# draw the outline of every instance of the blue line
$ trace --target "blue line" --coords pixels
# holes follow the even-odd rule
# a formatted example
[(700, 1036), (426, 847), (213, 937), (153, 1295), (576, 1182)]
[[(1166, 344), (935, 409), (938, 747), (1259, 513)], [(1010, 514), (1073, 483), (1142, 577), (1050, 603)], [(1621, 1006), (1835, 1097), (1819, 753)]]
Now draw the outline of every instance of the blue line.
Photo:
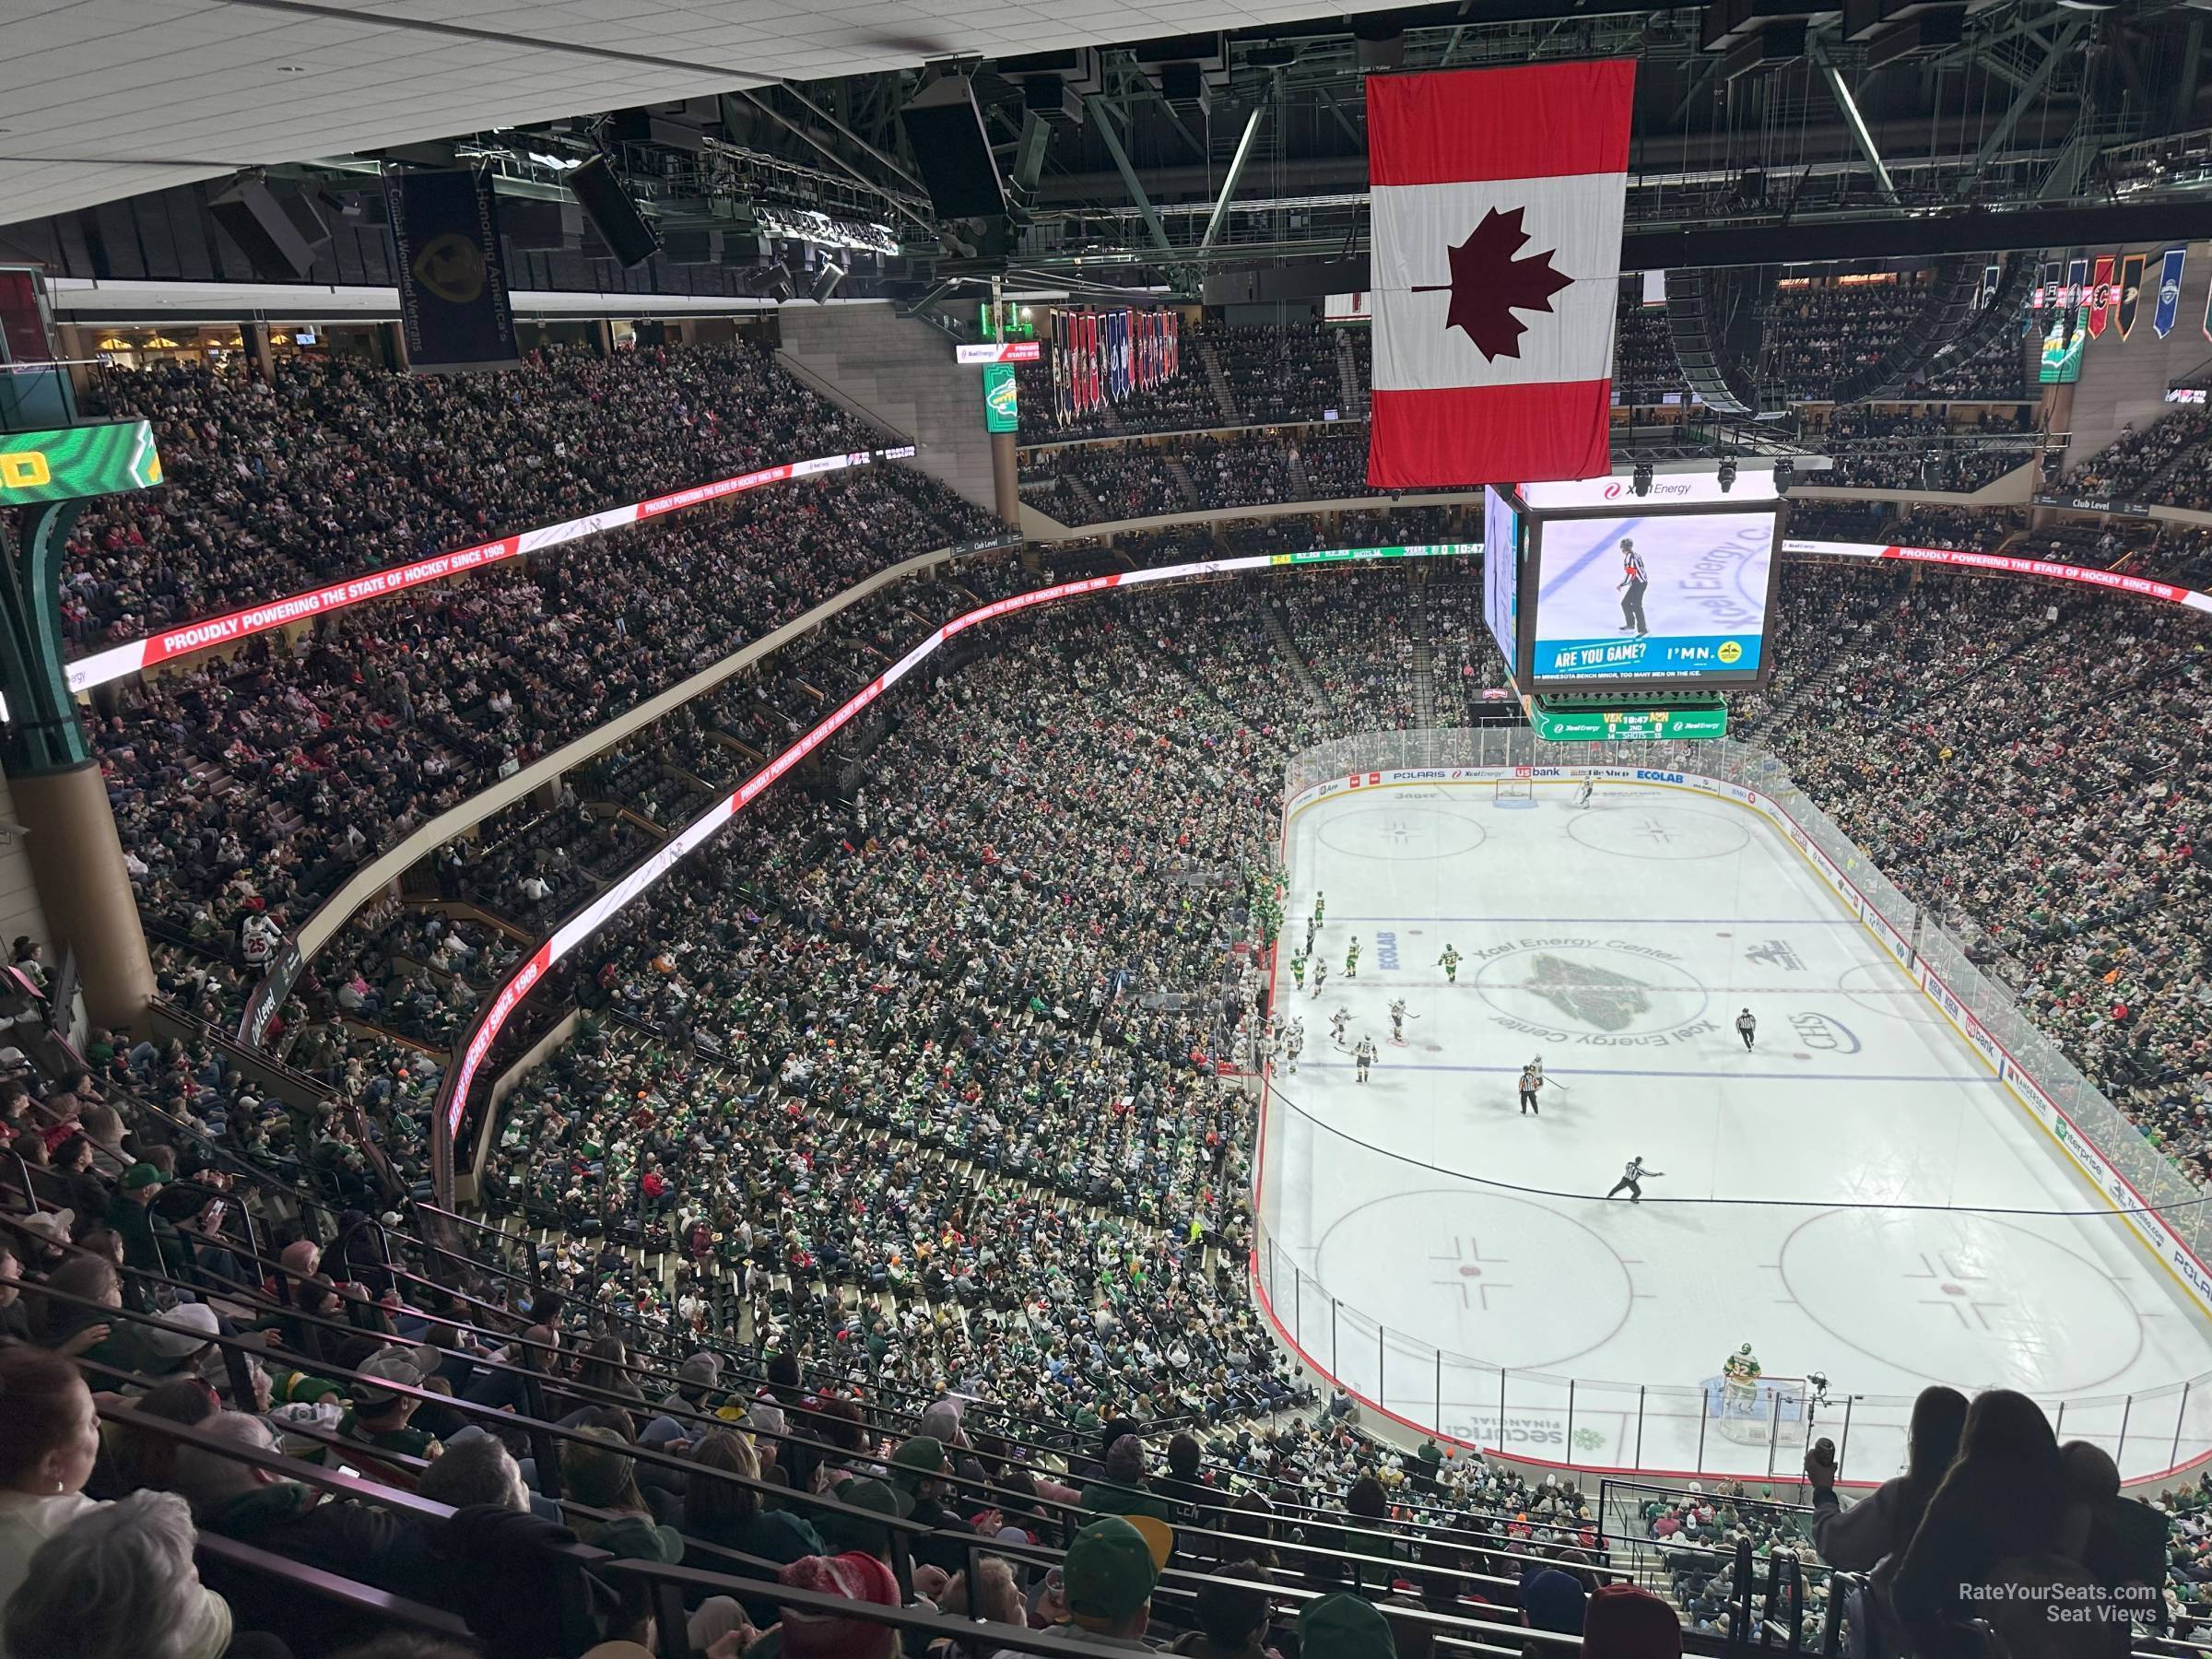
[[(1652, 1069), (1573, 1069), (1554, 1065), (1547, 1055), (1547, 1074), (1583, 1077), (1653, 1077), (1696, 1079), (1724, 1079), (1763, 1084), (1812, 1080), (1856, 1083), (1918, 1083), (1959, 1085), (2002, 1084), (1998, 1077), (1895, 1074), (1771, 1073), (1744, 1074), (1734, 1072)], [(1523, 1067), (1424, 1064), (1378, 1059), (1377, 1069), (1429, 1071), (1518, 1076)], [(1355, 1062), (1319, 1059), (1306, 1063), (1317, 1068), (1354, 1069)]]
[(1646, 520), (1642, 518), (1617, 522), (1618, 527), (1599, 539), (1580, 558), (1539, 587), (1539, 600), (1551, 598), (1559, 588), (1578, 575), (1606, 549), (1608, 544), (1616, 547), (1621, 536), (1632, 535)]
[(1584, 924), (1612, 926), (1652, 925), (1702, 925), (1719, 924), (1751, 926), (1830, 926), (1855, 927), (1861, 924), (1856, 918), (1817, 919), (1811, 918), (1653, 918), (1558, 916), (1439, 916), (1389, 914), (1382, 915), (1339, 915), (1339, 921), (1367, 923), (1409, 922), (1477, 924), (1487, 923)]

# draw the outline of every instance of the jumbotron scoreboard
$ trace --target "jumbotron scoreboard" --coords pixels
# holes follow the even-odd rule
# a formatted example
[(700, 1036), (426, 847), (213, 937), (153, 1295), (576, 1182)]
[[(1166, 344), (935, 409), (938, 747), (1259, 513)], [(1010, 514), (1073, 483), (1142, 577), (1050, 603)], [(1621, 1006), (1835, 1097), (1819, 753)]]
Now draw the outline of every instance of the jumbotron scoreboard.
[(1539, 735), (1560, 741), (1655, 740), (1721, 735), (1726, 724), (1719, 691), (1763, 688), (1775, 668), (1770, 629), (1784, 503), (1771, 464), (1739, 464), (1666, 473), (1641, 467), (1632, 475), (1485, 490), (1485, 618)]

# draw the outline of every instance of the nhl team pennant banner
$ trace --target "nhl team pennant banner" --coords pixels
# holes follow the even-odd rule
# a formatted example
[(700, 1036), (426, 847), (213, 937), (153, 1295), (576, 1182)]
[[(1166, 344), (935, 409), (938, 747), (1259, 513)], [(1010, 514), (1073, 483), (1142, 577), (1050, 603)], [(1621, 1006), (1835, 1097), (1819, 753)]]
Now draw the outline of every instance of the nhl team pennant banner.
[(2162, 340), (2170, 334), (2178, 322), (2180, 296), (2185, 261), (2185, 246), (2167, 250), (2162, 256), (2159, 283), (2153, 321), (2154, 334)]
[(1584, 478), (1607, 472), (1611, 364), (1634, 76), (1632, 61), (1608, 61), (1372, 76), (1368, 81), (1374, 346), (1369, 484), (1392, 488)]

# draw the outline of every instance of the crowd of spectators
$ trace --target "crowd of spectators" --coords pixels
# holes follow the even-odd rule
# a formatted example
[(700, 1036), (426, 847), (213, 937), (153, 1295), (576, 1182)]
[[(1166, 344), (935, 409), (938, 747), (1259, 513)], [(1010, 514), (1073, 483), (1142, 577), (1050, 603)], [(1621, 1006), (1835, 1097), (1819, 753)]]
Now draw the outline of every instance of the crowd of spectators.
[[(1024, 463), (1023, 498), (1061, 523), (1075, 525), (1188, 512), (1196, 504), (1174, 474), (1177, 451), (1159, 442), (1136, 442), (1068, 445), (1032, 453)], [(1184, 441), (1186, 446), (1209, 441), (1200, 439)]]
[[(1219, 511), (1286, 501), (1342, 500), (1373, 494), (1366, 484), (1368, 436), (1364, 422), (1296, 427), (1231, 435), (1194, 434), (1167, 441), (1071, 445), (1028, 453), (1023, 465), (1024, 497), (1065, 524), (1078, 525), (1196, 509)], [(1184, 492), (1175, 468), (1180, 467), (1196, 499)]]
[(2212, 786), (2212, 760), (2197, 713), (2210, 689), (2194, 618), (2154, 604), (2115, 604), (2108, 594), (1924, 571), (1919, 578), (1823, 570), (1786, 584), (1782, 648), (1827, 659), (1794, 692), (1789, 716), (1760, 730), (1800, 783), (1909, 897), (1987, 938), (2023, 1009), (2194, 1182), (2212, 1180), (2212, 963), (2197, 917), (2211, 893), (2197, 843)]
[(884, 441), (792, 380), (765, 349), (744, 343), (715, 347), (664, 347), (602, 357), (582, 348), (547, 347), (517, 369), (491, 374), (406, 376), (348, 359), (286, 356), (267, 381), (234, 368), (164, 360), (142, 369), (105, 367), (85, 406), (88, 416), (149, 418), (163, 464), (165, 488), (100, 498), (79, 519), (66, 546), (62, 613), (71, 640), (89, 647), (379, 568), (790, 459), (861, 450)]
[(2028, 464), (2033, 457), (2032, 415), (2027, 405), (2007, 412), (1978, 411), (1970, 421), (1953, 418), (1942, 406), (1848, 406), (1831, 410), (1825, 422), (1807, 429), (1806, 440), (1831, 456), (1835, 465), (1819, 479), (1829, 487), (1971, 493)]
[(251, 917), (296, 922), (365, 857), (479, 788), (714, 661), (889, 561), (989, 531), (984, 517), (920, 474), (886, 465), (765, 491), (716, 509), (567, 547), (541, 560), (487, 572), (440, 591), (341, 611), (295, 642), (259, 634), (233, 657), (203, 657), (181, 673), (127, 685), (92, 731), (142, 913), (180, 935), (245, 934)]
[(2139, 429), (2126, 425), (2112, 443), (2077, 465), (2068, 475), (2065, 489), (2068, 495), (2132, 504), (2202, 509), (2212, 502), (2212, 415), (2186, 411), (2168, 416)]
[(1338, 330), (1309, 324), (1277, 326), (1210, 324), (1195, 332), (1194, 340), (1201, 356), (1209, 356), (1218, 365), (1239, 423), (1260, 425), (1323, 421), (1329, 410), (1339, 410), (1344, 400), (1338, 352)]

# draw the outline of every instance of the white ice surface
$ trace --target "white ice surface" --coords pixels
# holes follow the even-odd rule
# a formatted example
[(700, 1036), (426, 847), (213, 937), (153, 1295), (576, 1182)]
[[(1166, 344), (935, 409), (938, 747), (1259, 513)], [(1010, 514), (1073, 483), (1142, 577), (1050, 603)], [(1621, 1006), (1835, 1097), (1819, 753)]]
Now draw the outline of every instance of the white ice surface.
[[(1829, 1376), (1813, 1432), (1844, 1441), (1847, 1477), (1878, 1480), (1898, 1468), (1910, 1398), (1928, 1382), (2020, 1388), (2064, 1415), (2061, 1438), (2095, 1438), (2139, 1474), (2212, 1450), (2212, 1386), (2181, 1386), (2212, 1372), (2212, 1332), (2013, 1097), (1764, 819), (1722, 798), (1659, 786), (1599, 785), (1591, 809), (1572, 809), (1570, 783), (1537, 782), (1534, 805), (1494, 803), (1489, 784), (1415, 786), (1326, 798), (1292, 819), (1287, 853), (1291, 887), (1275, 1006), (1306, 1026), (1303, 1061), (1272, 1080), (1263, 1191), (1270, 1303), (1315, 1362), (1406, 1418), (1488, 1446), (1508, 1450), (1593, 1465), (1753, 1473), (1794, 1471), (1794, 1450), (1724, 1441), (1706, 1422), (1704, 1382), (1747, 1340), (1771, 1377)], [(1326, 894), (1324, 993), (1295, 991), (1288, 964), (1319, 889)], [(1514, 1086), (1523, 1063), (1541, 1053), (1550, 1079), (1538, 1118), (1520, 1115)], [(1633, 1155), (1656, 1171), (1640, 1206), (1601, 1197)], [(1367, 1033), (1382, 1046), (1371, 1082), (1357, 1085), (1347, 1048)], [(1759, 1020), (1757, 1052), (1747, 1053), (1729, 1022), (1747, 1005)], [(1416, 1018), (1394, 1047), (1386, 1007), (1401, 995)], [(1353, 1017), (1344, 1053), (1331, 1047), (1328, 1017), (1341, 1006)], [(1464, 956), (1454, 986), (1436, 962), (1447, 941)], [(1357, 980), (1343, 975), (1353, 936), (1363, 946)]]

